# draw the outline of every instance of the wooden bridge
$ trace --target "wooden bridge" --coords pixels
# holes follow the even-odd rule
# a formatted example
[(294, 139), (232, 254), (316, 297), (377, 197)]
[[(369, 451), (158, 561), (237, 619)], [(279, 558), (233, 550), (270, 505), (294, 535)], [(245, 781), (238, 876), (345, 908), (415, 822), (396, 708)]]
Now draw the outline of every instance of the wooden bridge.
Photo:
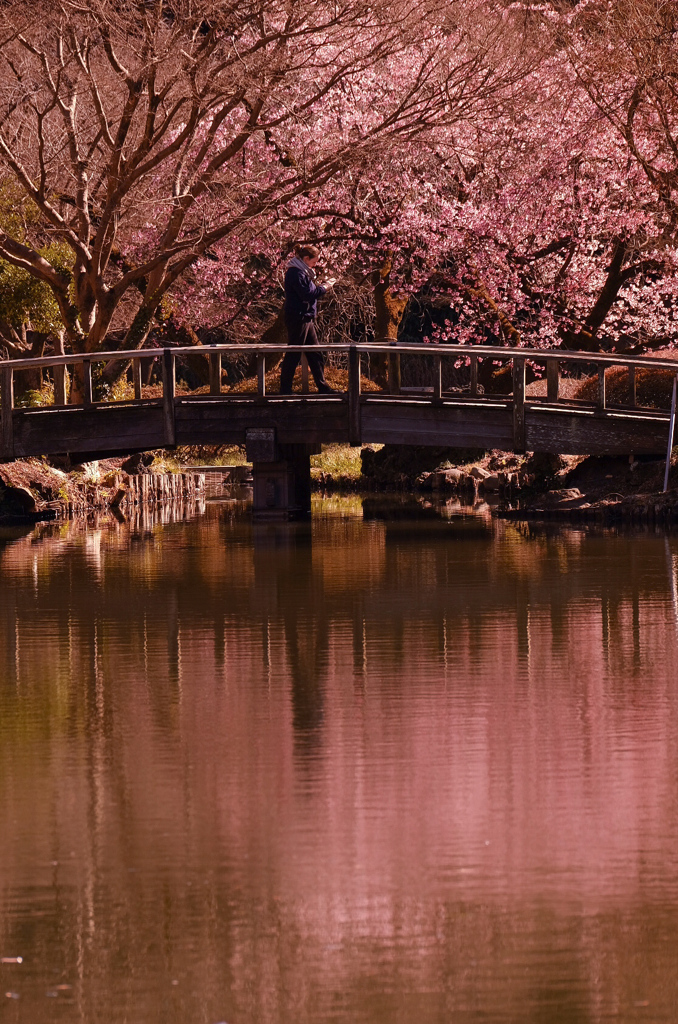
[[(304, 458), (321, 444), (347, 442), (355, 446), (371, 443), (490, 448), (519, 452), (536, 451), (578, 455), (666, 453), (670, 413), (637, 406), (636, 377), (640, 368), (678, 370), (674, 361), (561, 351), (458, 346), (357, 344), (324, 346), (348, 362), (348, 389), (343, 395), (266, 393), (266, 363), (279, 358), (280, 347), (231, 345), (143, 350), (121, 356), (120, 352), (80, 354), (0, 362), (0, 397), (1, 411), (0, 460), (67, 453), (81, 461), (123, 453), (184, 445), (246, 444), (254, 464), (290, 463), (298, 474)], [(119, 359), (131, 365), (135, 398), (122, 401), (96, 401), (93, 396), (93, 367)], [(55, 404), (37, 408), (14, 408), (14, 376), (19, 371), (37, 368), (49, 369), (54, 382)], [(221, 355), (257, 357), (257, 393), (222, 392)], [(597, 368), (598, 385), (595, 403), (560, 397), (561, 368), (571, 369), (578, 364)], [(211, 368), (209, 393), (176, 393), (175, 359), (203, 355)], [(512, 392), (508, 395), (483, 394), (478, 384), (478, 363), (487, 359), (512, 365)], [(361, 362), (372, 356), (385, 358), (390, 368), (390, 387), (386, 391), (361, 393)], [(415, 355), (431, 365), (428, 388), (400, 389), (398, 364), (403, 355)], [(162, 398), (142, 397), (141, 360), (160, 358), (162, 365)], [(627, 404), (614, 406), (607, 399), (606, 370), (621, 366), (628, 370)], [(470, 361), (469, 383), (464, 389), (443, 390), (443, 368), (447, 361)], [(66, 366), (82, 365), (84, 401), (79, 405), (66, 404)], [(545, 396), (526, 395), (527, 362), (545, 368), (547, 387)]]

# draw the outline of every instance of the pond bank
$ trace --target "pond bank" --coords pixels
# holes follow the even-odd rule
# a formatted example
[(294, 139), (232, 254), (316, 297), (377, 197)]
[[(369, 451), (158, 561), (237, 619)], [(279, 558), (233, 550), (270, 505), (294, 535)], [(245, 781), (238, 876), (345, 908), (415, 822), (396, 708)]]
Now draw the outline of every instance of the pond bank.
[[(663, 494), (664, 461), (613, 457), (587, 458), (537, 454), (519, 456), (507, 452), (401, 446), (366, 446), (361, 449), (332, 444), (312, 459), (312, 486), (316, 493), (425, 493), (444, 501), (454, 496), (466, 504), (485, 499), (499, 516), (515, 519), (536, 518), (609, 521), (670, 522), (678, 520), (678, 491), (674, 488)], [(252, 483), (243, 450), (206, 450), (171, 453), (153, 452), (73, 466), (35, 458), (0, 465), (0, 521), (29, 522), (112, 509), (121, 513), (135, 506), (164, 504), (179, 500), (225, 495), (228, 486)], [(226, 458), (230, 465), (218, 464)]]
[(123, 514), (135, 506), (160, 504), (203, 497), (205, 489), (205, 476), (199, 472), (153, 472), (144, 456), (133, 456), (128, 459), (110, 459), (93, 462), (65, 470), (52, 465), (41, 459), (32, 459), (0, 464), (0, 522), (7, 523), (40, 521), (111, 509)]
[[(336, 477), (324, 470), (316, 470), (315, 487), (321, 491), (397, 491), (436, 495), (443, 499), (455, 496), (468, 505), (479, 499), (487, 501), (497, 516), (515, 519), (545, 519), (644, 522), (678, 522), (678, 490), (674, 487), (663, 494), (664, 459), (617, 457), (574, 457), (536, 453), (521, 456), (499, 451), (482, 452), (476, 449), (444, 449), (386, 446), (381, 448), (366, 447), (360, 452), (360, 472)], [(678, 462), (673, 459), (671, 481), (678, 477)]]

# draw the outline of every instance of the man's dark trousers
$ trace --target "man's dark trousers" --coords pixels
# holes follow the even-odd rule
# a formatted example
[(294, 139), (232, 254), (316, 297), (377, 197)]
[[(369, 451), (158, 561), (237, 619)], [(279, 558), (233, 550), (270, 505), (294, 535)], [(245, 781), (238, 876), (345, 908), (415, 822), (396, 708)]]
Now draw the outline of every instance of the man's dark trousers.
[[(318, 346), (319, 342), (313, 321), (307, 321), (296, 320), (286, 322), (288, 334), (288, 345)], [(280, 393), (291, 393), (294, 375), (301, 358), (301, 352), (287, 351), (281, 364)], [(306, 355), (309, 367), (319, 391), (326, 391), (329, 387), (324, 377), (324, 361), (322, 352), (310, 350)]]

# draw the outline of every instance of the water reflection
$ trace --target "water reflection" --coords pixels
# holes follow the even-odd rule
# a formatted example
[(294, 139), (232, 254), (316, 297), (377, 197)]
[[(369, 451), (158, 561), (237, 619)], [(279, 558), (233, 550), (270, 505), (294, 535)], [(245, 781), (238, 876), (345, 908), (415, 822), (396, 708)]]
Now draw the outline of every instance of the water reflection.
[(25, 963), (0, 965), (5, 1017), (17, 1022), (314, 1022), (674, 1020), (678, 993), (673, 960), (678, 933), (677, 537), (500, 523), (456, 509), (412, 511), (339, 499), (317, 506), (312, 524), (252, 524), (238, 505), (213, 504), (155, 517), (43, 525), (0, 544), (0, 956), (22, 955)]
[[(290, 524), (256, 524), (253, 529), (254, 563), (254, 586), (264, 606), (271, 602), (279, 615), (286, 660), (290, 674), (293, 730), (296, 750), (299, 756), (315, 754), (320, 743), (329, 648), (329, 622), (324, 605), (322, 573), (314, 566), (311, 522)], [(270, 637), (270, 618), (265, 623), (266, 636)], [(270, 641), (267, 652), (270, 672)]]

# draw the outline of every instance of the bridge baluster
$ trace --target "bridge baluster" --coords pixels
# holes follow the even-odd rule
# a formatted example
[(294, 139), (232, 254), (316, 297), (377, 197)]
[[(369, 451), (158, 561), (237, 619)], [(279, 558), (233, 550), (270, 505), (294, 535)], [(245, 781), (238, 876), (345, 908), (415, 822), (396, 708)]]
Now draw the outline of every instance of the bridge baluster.
[(63, 364), (53, 366), (54, 392), (54, 406), (62, 406), (66, 405), (66, 366)]
[(266, 353), (260, 353), (257, 357), (257, 379), (258, 395), (262, 398), (266, 397)]
[(165, 445), (170, 446), (175, 446), (175, 388), (176, 384), (174, 355), (171, 349), (164, 349), (162, 357), (163, 403)]
[(668, 489), (671, 462), (671, 457), (675, 433), (676, 407), (678, 380), (678, 374), (673, 381), (672, 397), (669, 426), (669, 431), (665, 469), (663, 490), (665, 493)]
[(134, 396), (136, 400), (141, 400), (142, 396), (142, 370), (141, 359), (135, 357), (132, 361), (132, 372), (134, 391)]
[(1, 421), (0, 450), (5, 458), (12, 458), (14, 454), (13, 429), (14, 386), (13, 377), (13, 367), (3, 365), (0, 381)]
[(83, 405), (86, 407), (92, 406), (93, 402), (92, 375), (92, 367), (91, 360), (84, 360), (82, 365), (83, 377)]
[(522, 454), (526, 448), (525, 412), (526, 359), (514, 356), (513, 361), (513, 417), (514, 451)]
[(628, 369), (629, 397), (629, 403), (632, 408), (635, 408), (637, 400), (636, 385), (636, 366), (629, 366)]
[(209, 381), (210, 395), (217, 396), (221, 394), (221, 354), (218, 352), (209, 352)]
[(606, 406), (606, 386), (605, 371), (606, 369), (605, 364), (598, 364), (598, 408), (601, 410), (605, 410)]
[(433, 395), (433, 402), (442, 402), (442, 356), (439, 355), (434, 357)]
[[(399, 353), (388, 354), (388, 379), (389, 393), (392, 395), (399, 395), (401, 390), (401, 366)], [(395, 345), (398, 343), (392, 342), (391, 345)]]
[(349, 427), (349, 444), (354, 447), (361, 446), (361, 417), (360, 398), (361, 394), (360, 361), (360, 354), (354, 345), (349, 348), (349, 379), (348, 383)]
[(476, 397), (478, 393), (478, 358), (475, 354), (470, 357), (470, 393), (472, 397)]
[(547, 397), (549, 401), (557, 401), (559, 393), (559, 362), (556, 360), (547, 360)]

